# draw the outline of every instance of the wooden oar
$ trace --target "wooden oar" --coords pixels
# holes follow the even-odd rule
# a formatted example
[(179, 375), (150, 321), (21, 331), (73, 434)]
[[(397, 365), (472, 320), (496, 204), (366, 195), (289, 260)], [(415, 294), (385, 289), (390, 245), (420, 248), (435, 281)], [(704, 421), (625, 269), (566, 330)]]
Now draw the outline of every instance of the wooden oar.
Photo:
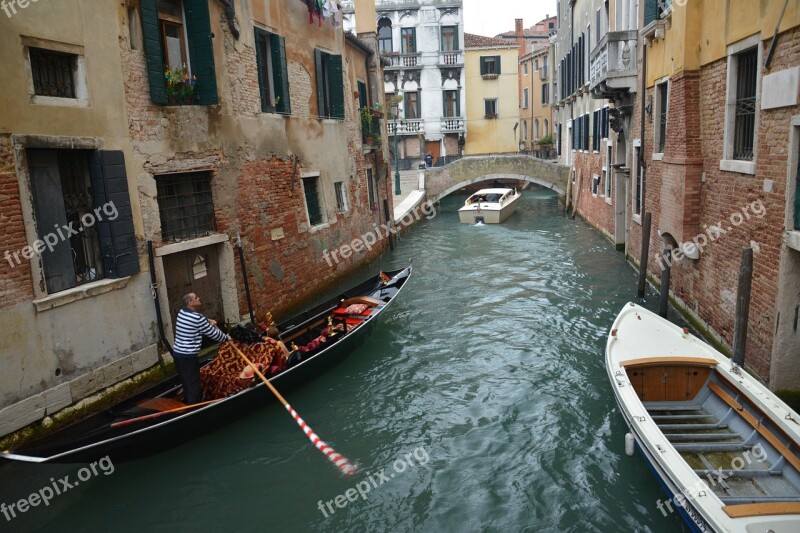
[(165, 415), (182, 411), (217, 402), (218, 400), (210, 400), (198, 403), (158, 412), (134, 418), (118, 422), (112, 423), (110, 427), (115, 428), (125, 426), (134, 423), (142, 421), (155, 419)]
[(289, 412), (315, 447), (321, 452), (345, 475), (351, 475), (356, 472), (356, 468), (350, 464), (348, 460), (319, 438), (308, 425), (298, 414), (262, 373), (254, 363), (240, 350), (231, 342), (234, 349), (243, 360), (249, 365), (275, 396)]

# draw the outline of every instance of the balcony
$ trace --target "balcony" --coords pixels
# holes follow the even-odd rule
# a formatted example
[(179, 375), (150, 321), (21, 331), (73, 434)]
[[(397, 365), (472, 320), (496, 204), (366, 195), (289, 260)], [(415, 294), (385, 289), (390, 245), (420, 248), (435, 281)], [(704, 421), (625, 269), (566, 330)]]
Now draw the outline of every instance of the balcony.
[(546, 81), (548, 78), (548, 68), (546, 67), (540, 67), (538, 73), (539, 71), (539, 77), (541, 81)]
[(590, 90), (594, 98), (604, 99), (617, 97), (636, 92), (637, 76), (637, 31), (626, 31), (608, 32), (590, 53)]
[(391, 120), (387, 122), (388, 135), (395, 135), (396, 130), (398, 135), (413, 135), (424, 134), (424, 123), (423, 119), (401, 119), (397, 121)]
[(438, 55), (438, 66), (463, 66), (464, 62), (464, 50), (455, 50), (453, 51), (440, 51)]
[(421, 60), (421, 53), (405, 54), (390, 53), (384, 56), (391, 64), (384, 69), (386, 70), (390, 70), (414, 68), (422, 68), (423, 66)]
[(441, 117), (441, 132), (446, 134), (451, 133), (461, 133), (465, 132), (465, 121), (463, 117)]

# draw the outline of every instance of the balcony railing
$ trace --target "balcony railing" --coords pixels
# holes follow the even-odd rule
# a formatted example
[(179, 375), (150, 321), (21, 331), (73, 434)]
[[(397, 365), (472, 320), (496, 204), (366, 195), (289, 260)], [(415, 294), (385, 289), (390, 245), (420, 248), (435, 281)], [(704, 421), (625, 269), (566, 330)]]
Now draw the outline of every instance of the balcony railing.
[(637, 61), (636, 53), (637, 47), (637, 31), (626, 31), (608, 32), (590, 53), (590, 91), (602, 97), (608, 97), (613, 94), (626, 91), (632, 93), (636, 91)]
[(455, 50), (453, 51), (440, 51), (439, 53), (438, 64), (446, 66), (456, 66), (464, 64), (464, 50)]
[(465, 131), (465, 121), (463, 117), (441, 117), (441, 129), (442, 133), (460, 133)]
[(539, 70), (539, 74), (540, 80), (545, 81), (548, 79), (548, 69), (545, 65), (545, 67), (541, 67)]
[(388, 130), (388, 135), (394, 135), (397, 130), (397, 135), (415, 135), (424, 133), (424, 123), (423, 119), (402, 119), (398, 121), (391, 120), (387, 122)]
[(421, 53), (405, 54), (399, 54), (391, 53), (384, 56), (389, 60), (390, 64), (386, 69), (409, 68), (423, 68), (420, 59)]

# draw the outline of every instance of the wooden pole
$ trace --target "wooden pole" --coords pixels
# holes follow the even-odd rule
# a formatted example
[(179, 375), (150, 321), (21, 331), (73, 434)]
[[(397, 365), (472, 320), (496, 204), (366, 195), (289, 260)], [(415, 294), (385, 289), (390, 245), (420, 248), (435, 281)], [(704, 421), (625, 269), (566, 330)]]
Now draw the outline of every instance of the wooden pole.
[(211, 400), (198, 403), (158, 412), (134, 418), (118, 422), (112, 423), (109, 427), (116, 428), (143, 421), (155, 419), (166, 415), (175, 413), (214, 403), (220, 400)]
[(647, 211), (644, 215), (644, 219), (642, 229), (642, 244), (639, 269), (638, 289), (637, 293), (639, 297), (644, 297), (645, 291), (647, 267), (649, 259), (650, 233), (651, 227), (651, 213)]
[[(389, 228), (391, 223), (391, 219), (389, 211), (388, 203), (388, 199), (384, 198), (383, 201), (384, 205), (385, 219), (386, 227)], [(388, 238), (389, 240), (390, 250), (394, 251), (394, 232), (391, 232)]]
[(250, 315), (251, 325), (255, 326), (255, 319), (252, 305), (248, 279), (242, 242), (239, 234), (237, 232), (238, 247), (244, 285), (249, 314)]
[(660, 294), (659, 307), (659, 315), (664, 318), (667, 318), (669, 299), (669, 292), (671, 269), (671, 253), (669, 248), (665, 248), (663, 254)]
[(747, 247), (742, 250), (742, 254), (738, 282), (733, 347), (732, 361), (740, 366), (744, 365), (747, 338), (750, 299), (752, 282), (753, 264), (753, 248)]
[(231, 343), (231, 345), (237, 353), (254, 371), (262, 381), (273, 394), (289, 412), (316, 448), (321, 452), (345, 475), (351, 475), (356, 472), (356, 468), (350, 464), (348, 460), (319, 438), (308, 425), (298, 414), (278, 391), (274, 387), (258, 368), (235, 344)]

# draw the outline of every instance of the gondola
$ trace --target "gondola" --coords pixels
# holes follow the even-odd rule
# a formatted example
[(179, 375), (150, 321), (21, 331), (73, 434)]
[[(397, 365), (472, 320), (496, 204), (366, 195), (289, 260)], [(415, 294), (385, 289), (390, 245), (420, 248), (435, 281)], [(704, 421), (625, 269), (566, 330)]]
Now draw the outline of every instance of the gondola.
[[(182, 392), (179, 377), (173, 376), (144, 391), (125, 400), (104, 411), (77, 422), (14, 450), (0, 453), (5, 460), (39, 463), (87, 463), (108, 456), (114, 463), (128, 461), (150, 456), (198, 437), (270, 403), (271, 396), (264, 384), (260, 383), (216, 402), (191, 409), (114, 427), (111, 425), (142, 415), (141, 404), (155, 398), (177, 403)], [(337, 296), (277, 325), (284, 342), (301, 345), (318, 336), (330, 323), (330, 318), (342, 310), (342, 305), (352, 301), (367, 302), (369, 307), (361, 316), (346, 320), (352, 325), (347, 331), (333, 338), (318, 350), (305, 356), (280, 373), (270, 378), (270, 382), (282, 392), (310, 380), (341, 360), (355, 349), (372, 330), (378, 318), (397, 296), (408, 280), (412, 270), (410, 266), (404, 269), (386, 272), (365, 281)]]
[(749, 531), (800, 532), (800, 416), (743, 369), (687, 331), (631, 302), (625, 306), (612, 326), (606, 348), (606, 367), (617, 402), (630, 432), (626, 437), (626, 452), (631, 456), (637, 447), (667, 494), (667, 499), (654, 502), (653, 512), (665, 516), (676, 511), (693, 531)]

